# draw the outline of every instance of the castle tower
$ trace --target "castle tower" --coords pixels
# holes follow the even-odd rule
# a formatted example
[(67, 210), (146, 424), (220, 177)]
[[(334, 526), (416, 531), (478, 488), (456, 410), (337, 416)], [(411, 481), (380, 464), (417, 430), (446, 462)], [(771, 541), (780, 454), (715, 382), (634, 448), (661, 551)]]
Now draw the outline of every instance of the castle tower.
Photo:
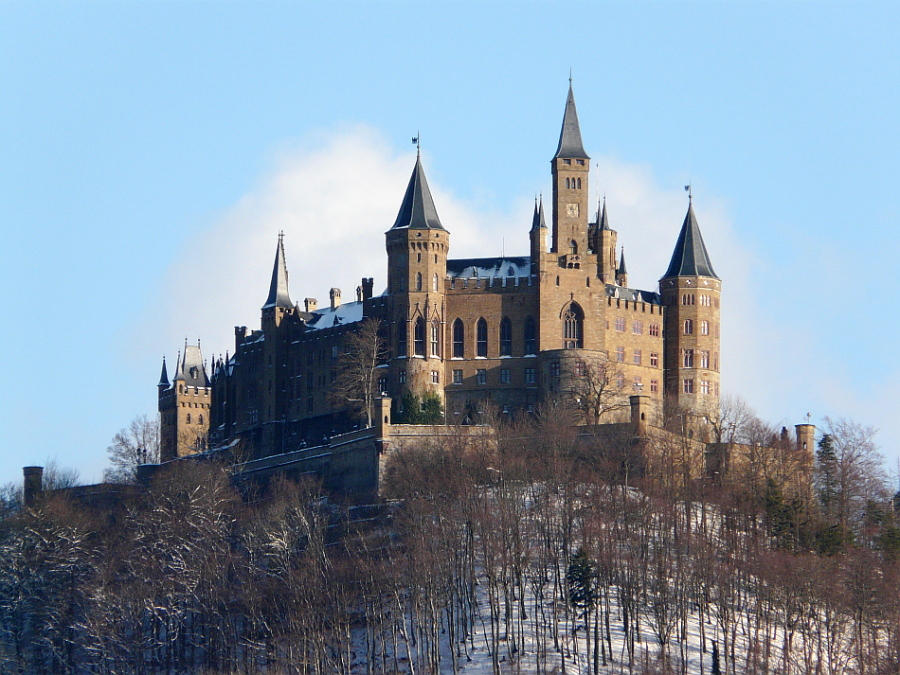
[(530, 272), (534, 275), (538, 273), (540, 265), (546, 252), (546, 244), (547, 228), (544, 213), (542, 197), (539, 202), (536, 199), (531, 230), (529, 231), (530, 245), (530, 256), (532, 268)]
[(617, 266), (616, 262), (617, 232), (610, 228), (607, 213), (606, 200), (604, 196), (602, 206), (598, 207), (595, 250), (598, 257), (598, 268), (597, 275), (604, 284), (616, 284)]
[(386, 234), (390, 326), (391, 378), (401, 387), (418, 393), (432, 391), (443, 397), (443, 357), (445, 322), (444, 309), (445, 305), (444, 294), (449, 235), (440, 222), (421, 163), (422, 157), (418, 156), (395, 223)]
[[(263, 423), (269, 422), (282, 423), (289, 413), (290, 404), (289, 369), (289, 342), (285, 338), (290, 325), (297, 319), (297, 309), (290, 297), (288, 285), (288, 274), (284, 249), (284, 232), (279, 233), (269, 290), (266, 301), (261, 309), (261, 328), (266, 337), (262, 344), (262, 360), (264, 370), (260, 382), (259, 392), (258, 413)], [(277, 430), (271, 424), (265, 429), (267, 434), (281, 434), (280, 426)]]
[(571, 79), (569, 88), (558, 148), (551, 162), (553, 186), (553, 218), (552, 251), (559, 255), (563, 267), (578, 260), (577, 256), (586, 254), (589, 248), (588, 235), (588, 191), (589, 157), (583, 147), (572, 88)]
[(295, 308), (290, 298), (288, 286), (288, 274), (285, 260), (283, 240), (284, 235), (282, 231), (279, 235), (269, 292), (266, 301), (261, 310), (262, 314), (262, 323), (264, 331), (267, 327), (279, 327), (285, 316), (294, 313)]
[(721, 281), (714, 271), (698, 225), (691, 201), (668, 269), (660, 281), (660, 290), (666, 310), (664, 328), (664, 364), (665, 392), (667, 400), (680, 413), (702, 418), (707, 411), (711, 412), (718, 406), (720, 377), (720, 299)]
[(158, 384), (158, 408), (160, 415), (160, 460), (167, 461), (204, 450), (207, 442), (211, 397), (211, 387), (198, 341), (196, 346), (185, 344), (184, 354), (179, 356), (171, 385), (168, 384), (168, 377), (164, 358), (160, 380)]
[(616, 273), (616, 284), (623, 287), (627, 287), (628, 283), (627, 271), (624, 254), (624, 247), (621, 251), (620, 261)]

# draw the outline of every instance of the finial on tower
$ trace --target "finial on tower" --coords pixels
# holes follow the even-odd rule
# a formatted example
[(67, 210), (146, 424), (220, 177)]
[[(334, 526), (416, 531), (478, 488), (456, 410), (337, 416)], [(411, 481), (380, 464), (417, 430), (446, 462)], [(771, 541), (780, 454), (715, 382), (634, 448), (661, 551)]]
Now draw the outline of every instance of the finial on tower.
[(420, 134), (417, 130), (417, 132), (416, 136), (412, 137), (412, 142), (417, 148), (417, 155), (421, 154), (420, 153)]
[(688, 193), (689, 199), (689, 203), (692, 203), (692, 183), (689, 182), (684, 188)]
[(571, 89), (572, 83), (572, 67), (570, 66), (569, 83)]

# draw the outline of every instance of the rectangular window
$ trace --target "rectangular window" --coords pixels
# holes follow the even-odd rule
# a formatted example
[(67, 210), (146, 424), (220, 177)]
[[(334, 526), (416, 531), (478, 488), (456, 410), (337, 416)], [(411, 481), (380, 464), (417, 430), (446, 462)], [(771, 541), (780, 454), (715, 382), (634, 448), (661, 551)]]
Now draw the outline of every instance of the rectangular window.
[(658, 380), (652, 379), (651, 378), (650, 385), (650, 389), (651, 393), (658, 393)]
[(639, 391), (643, 390), (643, 386), (641, 377), (637, 376), (633, 378), (633, 388), (635, 391)]
[(403, 385), (404, 384), (406, 383), (406, 371), (404, 370), (400, 370), (398, 374), (398, 378), (399, 384)]
[(639, 320), (634, 320), (632, 327), (633, 334), (639, 334), (637, 335), (643, 334), (643, 321)]
[(576, 360), (574, 364), (574, 375), (580, 377), (585, 376), (585, 363), (580, 360)]
[(439, 384), (440, 380), (439, 373), (439, 371), (433, 370), (435, 371), (431, 371), (431, 380), (432, 384)]
[(703, 335), (708, 335), (709, 333), (709, 322), (707, 321), (701, 321), (700, 324), (700, 333)]
[(405, 357), (407, 354), (407, 343), (406, 334), (407, 328), (405, 324), (399, 327), (397, 339), (397, 353), (398, 357)]
[(650, 352), (650, 366), (653, 367), (658, 367), (659, 365), (659, 357), (658, 353), (654, 352)]
[(651, 323), (649, 326), (649, 335), (657, 337), (660, 335), (660, 325), (656, 323)]
[(460, 369), (453, 369), (453, 384), (459, 385), (463, 383), (463, 371)]
[(486, 372), (487, 373), (486, 369), (476, 369), (476, 383), (479, 385), (485, 385), (487, 382)]
[(633, 363), (636, 365), (641, 365), (642, 361), (642, 350), (638, 349), (633, 351)]
[(431, 324), (431, 355), (435, 357), (440, 357), (439, 342), (439, 324), (435, 322)]
[(387, 389), (387, 378), (381, 376), (378, 380), (378, 391), (381, 392), (385, 392)]
[(555, 361), (550, 363), (550, 373), (551, 377), (560, 377), (560, 365), (559, 361)]
[(625, 332), (626, 328), (626, 319), (623, 317), (616, 317), (615, 324), (616, 331), (621, 332)]
[(500, 370), (500, 378), (501, 384), (509, 384), (511, 381), (511, 373), (510, 369), (504, 368)]
[(536, 372), (534, 368), (525, 368), (525, 384), (536, 384)]
[(705, 380), (701, 380), (700, 387), (700, 393), (703, 394), (709, 394), (710, 392), (709, 381)]
[(684, 322), (684, 334), (688, 335), (689, 334), (693, 334), (693, 321), (690, 319), (686, 319)]
[(333, 359), (338, 357), (339, 349), (337, 345), (331, 347), (331, 358)]
[(683, 392), (687, 394), (692, 394), (694, 390), (694, 383), (693, 379), (683, 379)]
[(712, 365), (712, 369), (718, 371), (719, 365), (718, 353), (713, 353)]
[(464, 326), (461, 320), (457, 319), (453, 324), (453, 358), (462, 358), (464, 355)]
[(618, 346), (616, 349), (616, 361), (620, 363), (625, 363), (625, 348), (622, 346)]
[(700, 368), (709, 368), (709, 355), (710, 355), (709, 351), (701, 350), (700, 353)]
[(621, 373), (617, 375), (617, 387), (622, 390), (625, 386), (625, 376)]
[(694, 367), (694, 349), (682, 349), (683, 357), (683, 367), (690, 368)]
[(476, 353), (478, 357), (487, 357), (488, 345), (487, 323), (484, 319), (480, 319), (476, 328)]
[(308, 414), (312, 414), (314, 410), (314, 400), (311, 396), (307, 401), (307, 412)]

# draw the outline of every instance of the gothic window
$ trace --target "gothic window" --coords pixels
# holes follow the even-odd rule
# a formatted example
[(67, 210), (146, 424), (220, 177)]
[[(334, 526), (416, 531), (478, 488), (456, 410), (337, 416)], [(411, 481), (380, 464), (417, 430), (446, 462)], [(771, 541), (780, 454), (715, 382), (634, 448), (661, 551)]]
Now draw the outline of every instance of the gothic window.
[(198, 416), (198, 424), (202, 425), (203, 423), (203, 416), (202, 414)]
[(688, 367), (692, 368), (694, 365), (694, 349), (683, 349), (683, 367)]
[(689, 334), (693, 334), (693, 321), (690, 319), (686, 319), (684, 322), (684, 334), (688, 335)]
[(508, 317), (504, 317), (501, 322), (500, 327), (500, 356), (512, 356), (512, 332), (511, 323)]
[(570, 187), (570, 180), (568, 177), (565, 179), (566, 183), (566, 188), (569, 189)]
[(524, 336), (525, 355), (529, 355), (536, 354), (537, 350), (537, 342), (536, 327), (534, 319), (530, 316), (525, 319)]
[(655, 323), (651, 323), (649, 327), (649, 334), (652, 336), (658, 337), (660, 333), (660, 328), (659, 324)]
[(709, 333), (709, 322), (707, 321), (701, 321), (700, 324), (700, 333), (703, 335), (708, 335)]
[(570, 254), (575, 255), (577, 255), (578, 251), (578, 246), (576, 241), (574, 240), (569, 241)]
[(577, 189), (581, 189), (582, 185), (581, 182), (581, 178), (577, 178)]
[(439, 328), (439, 324), (437, 321), (433, 321), (431, 325), (431, 355), (435, 357), (439, 357), (440, 353), (439, 344), (440, 344), (439, 337), (440, 332)]
[(422, 277), (421, 273), (417, 273), (416, 278), (416, 290), (421, 292), (422, 288)]
[(414, 354), (418, 356), (425, 356), (425, 320), (421, 317), (416, 320), (414, 327)]
[(191, 424), (192, 418), (191, 420), (191, 415), (192, 414), (188, 413), (186, 419), (187, 424)]
[(402, 324), (398, 326), (397, 337), (397, 357), (405, 357), (407, 354), (407, 324)]
[(433, 276), (433, 284), (432, 282), (433, 291), (437, 292), (438, 291), (439, 279), (437, 274), (435, 273)]
[(583, 345), (583, 312), (578, 304), (573, 302), (569, 306), (563, 314), (563, 347), (567, 349), (581, 348)]
[(486, 320), (484, 318), (480, 318), (477, 324), (476, 337), (476, 356), (481, 357), (486, 357), (488, 349), (488, 329)]
[(453, 324), (453, 347), (452, 356), (455, 358), (462, 358), (464, 355), (464, 340), (465, 332), (464, 325), (461, 319), (456, 319)]
[(702, 350), (700, 353), (700, 368), (709, 368), (709, 351)]

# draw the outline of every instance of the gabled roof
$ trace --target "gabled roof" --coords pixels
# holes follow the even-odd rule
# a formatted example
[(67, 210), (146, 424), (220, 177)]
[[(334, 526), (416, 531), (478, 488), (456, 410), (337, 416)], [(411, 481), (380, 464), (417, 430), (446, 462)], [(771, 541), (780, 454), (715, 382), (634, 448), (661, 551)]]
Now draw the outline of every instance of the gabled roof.
[(414, 168), (398, 214), (394, 224), (391, 229), (435, 229), (444, 230), (437, 213), (421, 163), (421, 157), (417, 156), (416, 163)]
[(714, 271), (697, 222), (691, 202), (678, 238), (669, 267), (662, 279), (681, 276), (704, 276), (718, 278)]
[(590, 159), (584, 150), (571, 83), (570, 82), (559, 143), (554, 158), (573, 158)]
[(262, 309), (272, 308), (276, 307), (289, 308), (294, 307), (289, 295), (288, 284), (288, 276), (284, 254), (283, 239), (283, 233), (280, 232), (276, 253), (268, 297)]

